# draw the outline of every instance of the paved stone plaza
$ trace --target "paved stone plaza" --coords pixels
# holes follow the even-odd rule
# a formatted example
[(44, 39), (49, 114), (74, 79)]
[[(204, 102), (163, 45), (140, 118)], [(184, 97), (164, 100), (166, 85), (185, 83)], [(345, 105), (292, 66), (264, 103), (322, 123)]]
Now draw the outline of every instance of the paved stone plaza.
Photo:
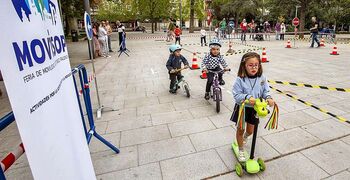
[[(206, 81), (199, 78), (201, 70), (186, 70), (182, 73), (191, 86), (191, 99), (180, 93), (173, 95), (168, 92), (169, 80), (165, 64), (169, 55), (168, 47), (171, 43), (164, 41), (164, 33), (149, 34), (135, 33), (128, 33), (127, 46), (130, 51), (130, 58), (123, 54), (117, 59), (118, 53), (112, 53), (110, 58), (98, 58), (95, 62), (97, 78), (102, 104), (116, 111), (103, 112), (101, 119), (95, 119), (97, 131), (121, 150), (120, 154), (116, 154), (94, 138), (89, 145), (97, 179), (165, 179), (240, 179), (234, 172), (235, 159), (230, 145), (235, 137), (235, 125), (229, 121), (233, 108), (234, 102), (231, 91), (243, 53), (224, 56), (232, 71), (224, 75), (225, 82), (221, 112), (216, 114), (214, 101), (207, 101), (203, 98)], [(267, 167), (266, 171), (253, 175), (244, 174), (243, 179), (350, 179), (350, 125), (283, 95), (271, 90), (273, 97), (280, 108), (280, 121), (278, 129), (268, 131), (262, 128), (268, 119), (261, 119), (256, 148), (256, 157), (264, 158)], [(254, 41), (248, 40), (246, 45), (242, 45), (238, 39), (233, 40), (233, 49), (242, 51), (255, 48), (248, 45), (266, 47), (268, 63), (263, 64), (264, 74), (271, 80), (295, 82), (342, 88), (350, 88), (349, 68), (350, 64), (350, 44), (338, 44), (339, 56), (330, 56), (333, 45), (326, 43), (326, 47), (318, 48), (309, 48), (310, 43), (306, 41), (296, 41), (297, 48), (286, 49), (286, 41), (276, 41), (272, 35), (270, 41)], [(349, 107), (350, 93), (275, 84), (270, 85), (344, 118), (350, 120)], [(0, 157), (3, 157), (21, 142), (15, 122), (0, 133)], [(198, 58), (202, 58), (209, 48), (199, 46), (200, 39), (198, 31), (190, 36), (186, 31), (181, 40), (184, 49), (181, 53), (192, 63), (192, 52), (198, 52)], [(68, 43), (68, 49), (72, 66), (83, 64), (93, 73), (89, 60), (86, 40), (76, 43)], [(7, 179), (33, 179), (25, 154), (6, 173)], [(0, 116), (12, 111), (5, 91), (0, 100)], [(91, 83), (93, 105), (97, 108), (95, 85)], [(223, 40), (222, 54), (228, 50), (228, 40)], [(112, 45), (115, 51), (118, 42), (113, 40)], [(344, 38), (350, 38), (350, 35), (343, 35)], [(4, 91), (3, 81), (0, 87)], [(260, 55), (262, 50), (256, 50)], [(250, 140), (247, 146), (250, 150)]]

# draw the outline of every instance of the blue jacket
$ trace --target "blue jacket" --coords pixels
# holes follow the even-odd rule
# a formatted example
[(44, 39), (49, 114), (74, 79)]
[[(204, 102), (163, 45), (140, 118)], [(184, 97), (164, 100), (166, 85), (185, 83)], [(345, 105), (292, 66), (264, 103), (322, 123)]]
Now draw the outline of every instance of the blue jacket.
[(170, 71), (173, 69), (180, 69), (181, 67), (181, 62), (185, 64), (183, 65), (189, 65), (189, 64), (185, 57), (181, 55), (180, 57), (177, 57), (172, 54), (169, 57), (169, 58), (166, 64), (167, 69)]
[[(232, 91), (235, 102), (239, 104), (245, 100), (247, 100), (251, 97), (255, 98), (259, 98), (261, 97), (264, 99), (271, 98), (269, 85), (267, 81), (267, 78), (263, 75), (260, 77), (247, 77), (243, 78), (237, 77), (237, 78), (233, 86), (233, 90)], [(249, 104), (246, 105), (251, 107)]]

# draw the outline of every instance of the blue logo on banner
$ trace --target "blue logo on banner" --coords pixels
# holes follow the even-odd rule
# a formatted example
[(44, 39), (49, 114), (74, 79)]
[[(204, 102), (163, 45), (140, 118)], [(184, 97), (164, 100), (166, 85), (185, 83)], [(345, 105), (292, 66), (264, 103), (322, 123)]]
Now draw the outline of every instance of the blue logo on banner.
[(28, 1), (30, 0), (12, 0), (12, 2), (18, 16), (23, 23), (24, 19), (22, 11), (23, 11), (29, 22), (30, 20), (30, 16), (33, 12), (31, 11), (31, 7), (35, 7), (33, 8), (36, 9), (37, 13), (41, 15), (42, 20), (51, 19), (53, 24), (55, 25), (56, 24), (56, 20), (55, 16), (57, 11), (56, 10), (56, 5), (49, 0), (31, 0), (31, 2)]

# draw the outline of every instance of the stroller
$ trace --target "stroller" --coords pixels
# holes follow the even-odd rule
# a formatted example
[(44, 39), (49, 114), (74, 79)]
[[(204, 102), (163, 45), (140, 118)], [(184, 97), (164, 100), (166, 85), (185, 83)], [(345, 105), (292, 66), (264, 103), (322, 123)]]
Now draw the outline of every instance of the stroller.
[(263, 41), (264, 40), (263, 35), (263, 31), (264, 29), (262, 24), (261, 23), (255, 27), (255, 31), (256, 35), (255, 34), (254, 40), (261, 41)]

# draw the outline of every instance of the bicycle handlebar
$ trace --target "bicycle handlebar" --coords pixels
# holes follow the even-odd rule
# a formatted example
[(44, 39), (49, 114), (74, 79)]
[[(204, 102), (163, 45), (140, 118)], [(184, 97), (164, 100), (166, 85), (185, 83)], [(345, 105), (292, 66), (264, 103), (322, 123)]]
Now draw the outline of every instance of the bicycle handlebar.
[(231, 69), (227, 70), (224, 69), (219, 71), (215, 71), (209, 70), (207, 69), (208, 72), (217, 73), (226, 72), (227, 71), (231, 71)]

